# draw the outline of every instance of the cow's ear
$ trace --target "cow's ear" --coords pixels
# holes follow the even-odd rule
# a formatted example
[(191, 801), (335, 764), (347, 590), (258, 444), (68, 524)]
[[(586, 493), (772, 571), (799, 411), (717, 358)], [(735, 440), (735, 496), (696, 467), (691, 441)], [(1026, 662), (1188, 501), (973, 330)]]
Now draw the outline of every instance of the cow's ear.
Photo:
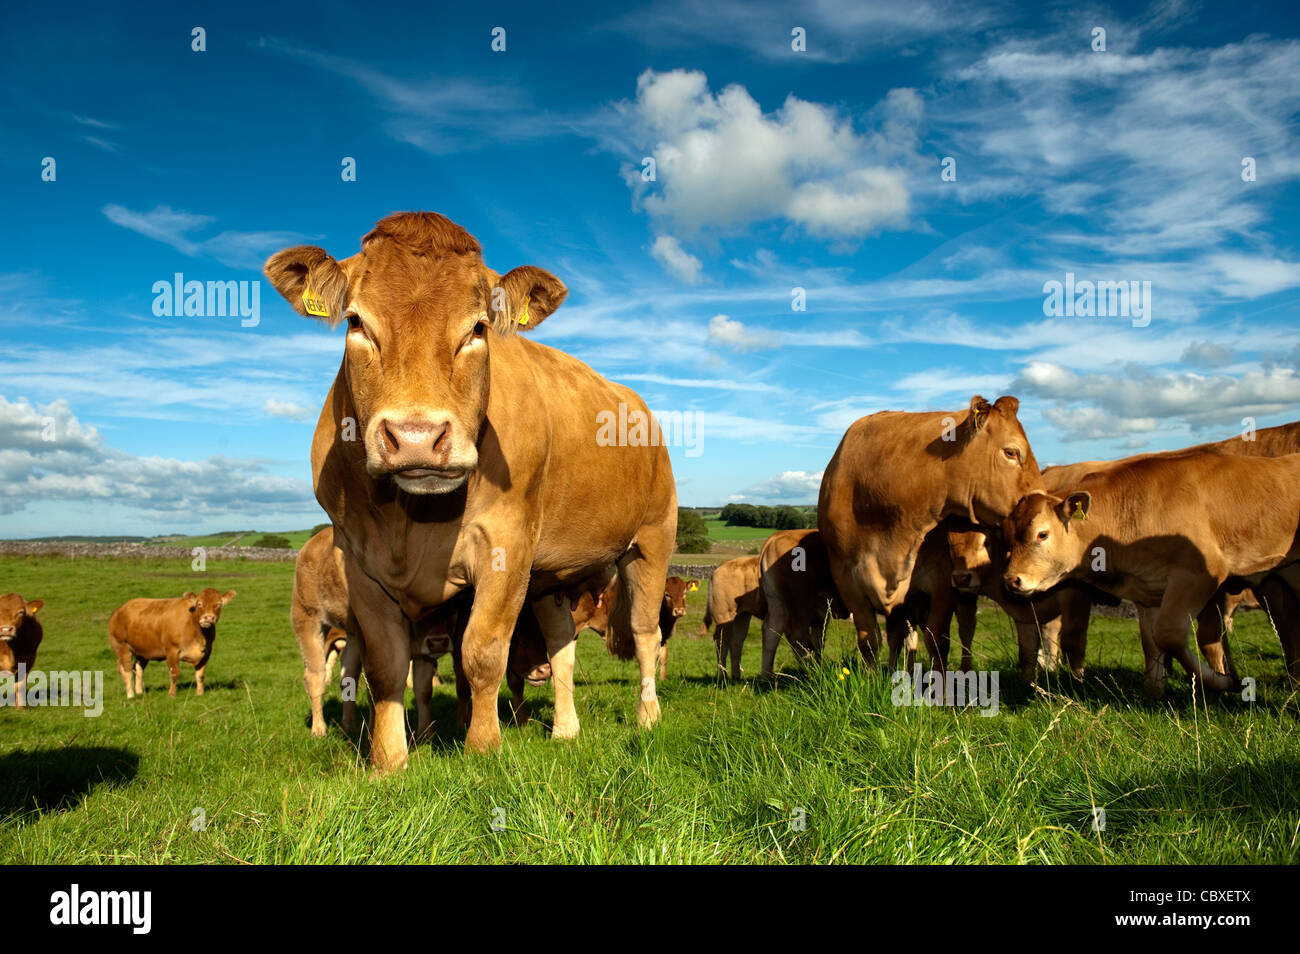
[(26, 605), (26, 614), (35, 615), (46, 605), (44, 601), (40, 599), (30, 600)]
[(1068, 527), (1072, 520), (1082, 520), (1086, 521), (1089, 517), (1091, 502), (1091, 494), (1087, 491), (1076, 491), (1068, 494), (1057, 506), (1057, 513), (1061, 520)]
[(230, 590), (224, 593), (221, 598), (221, 604), (224, 606), (234, 599), (236, 595), (236, 591)]
[(546, 270), (533, 266), (519, 266), (501, 277), (499, 286), (493, 288), (489, 309), (498, 330), (504, 333), (511, 328), (526, 332), (537, 326), (560, 306), (567, 296), (567, 288), (560, 280)]
[(1008, 416), (1014, 416), (1018, 413), (1019, 407), (1019, 401), (1015, 396), (1005, 395), (1000, 397), (995, 401), (993, 406)]
[(979, 432), (987, 421), (987, 416), (992, 407), (986, 399), (979, 395), (975, 395), (971, 399), (969, 407), (970, 411), (969, 419), (973, 432)]
[(188, 591), (183, 594), (181, 598), (189, 603), (190, 609), (192, 610), (196, 604), (198, 599), (197, 595), (190, 591)]
[(288, 248), (277, 253), (267, 260), (262, 271), (279, 292), (300, 315), (321, 320), (332, 328), (343, 319), (348, 285), (347, 274), (335, 259), (320, 247), (303, 245)]

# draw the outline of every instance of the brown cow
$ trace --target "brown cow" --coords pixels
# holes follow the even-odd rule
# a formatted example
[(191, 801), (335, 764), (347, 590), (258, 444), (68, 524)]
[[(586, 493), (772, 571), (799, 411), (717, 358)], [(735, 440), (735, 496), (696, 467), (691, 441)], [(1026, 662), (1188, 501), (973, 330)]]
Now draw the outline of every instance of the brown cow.
[(916, 561), (926, 535), (948, 516), (962, 517), (977, 525), (996, 526), (1024, 495), (1043, 488), (1038, 466), (1017, 416), (1018, 400), (1005, 395), (992, 404), (975, 395), (967, 413), (914, 413), (887, 411), (861, 418), (849, 427), (825, 471), (819, 493), (818, 520), (836, 587), (859, 628), (859, 647), (865, 661), (874, 665), (874, 647), (880, 645), (876, 611), (889, 615), (904, 602)]
[(26, 683), (28, 674), (34, 669), (39, 646), (43, 638), (43, 627), (35, 616), (45, 605), (44, 601), (39, 599), (27, 601), (15, 593), (0, 596), (0, 672), (13, 673), (15, 678), (15, 708), (23, 708), (26, 703)]
[(401, 769), (408, 759), (403, 714), (404, 683), (410, 655), (407, 624), (473, 586), (475, 595), (463, 642), (463, 665), (475, 702), (465, 744), (478, 752), (496, 748), (501, 740), (495, 700), (507, 665), (511, 637), (525, 601), (534, 598), (551, 659), (555, 689), (555, 737), (574, 737), (580, 728), (573, 702), (574, 633), (568, 609), (536, 598), (567, 589), (614, 563), (627, 599), (625, 618), (613, 621), (633, 633), (641, 676), (637, 721), (648, 727), (660, 718), (654, 669), (659, 650), (658, 611), (676, 532), (676, 493), (667, 449), (643, 400), (630, 389), (610, 383), (580, 361), (521, 335), (541, 324), (563, 302), (568, 290), (553, 274), (527, 265), (501, 275), (485, 266), (478, 242), (463, 228), (435, 213), (398, 213), (384, 219), (363, 239), (360, 253), (340, 262), (312, 245), (285, 249), (265, 263), (267, 277), (298, 312), (348, 326), (343, 360), (319, 419), (312, 447), (313, 482), (318, 501), (331, 518), (344, 556), (352, 615), (364, 637), (367, 673), (376, 702), (371, 764), (378, 773)]
[[(969, 672), (972, 667), (972, 647), (976, 621), (977, 597), (962, 591), (954, 585), (953, 562), (948, 543), (950, 521), (946, 520), (927, 534), (918, 555), (905, 600), (886, 619), (886, 632), (889, 649), (889, 668), (893, 671), (904, 648), (906, 671), (912, 670), (919, 632), (924, 639), (933, 670), (946, 670), (950, 644), (951, 621), (956, 615), (962, 653), (960, 669)], [(870, 645), (873, 658), (878, 647)]]
[(327, 733), (322, 704), (325, 684), (330, 680), (336, 658), (345, 650), (348, 602), (342, 552), (334, 546), (333, 527), (327, 527), (310, 538), (297, 555), (291, 603), (291, 620), (304, 662), (304, 685), (311, 704), (311, 735), (320, 737)]
[(756, 555), (725, 561), (716, 567), (710, 582), (706, 611), (703, 619), (704, 633), (714, 626), (713, 637), (716, 645), (719, 673), (726, 675), (729, 655), (731, 679), (741, 679), (741, 656), (751, 617), (765, 618), (767, 609), (760, 582), (760, 557)]
[[(198, 594), (187, 592), (178, 598), (153, 599), (139, 598), (130, 600), (114, 611), (108, 622), (110, 647), (117, 659), (119, 673), (123, 679), (128, 699), (143, 694), (143, 670), (149, 661), (166, 660), (170, 679), (169, 696), (176, 696), (181, 662), (195, 666), (196, 696), (204, 693), (203, 681), (216, 633), (216, 625), (223, 609), (237, 594), (232, 590), (223, 593), (210, 586)], [(134, 692), (131, 686), (134, 671)]]
[[(634, 658), (635, 646), (629, 639), (616, 639), (616, 631), (609, 626), (610, 614), (617, 611), (618, 587), (616, 579), (593, 602), (590, 592), (583, 593), (572, 607), (576, 632), (586, 628), (592, 629), (602, 636), (611, 655), (618, 659), (627, 660)], [(676, 622), (686, 614), (686, 593), (699, 589), (696, 581), (689, 582), (676, 576), (666, 578), (659, 619), (661, 642), (658, 663), (658, 679), (666, 679), (666, 663), (668, 642), (675, 630)]]
[(1255, 585), (1275, 571), (1294, 584), (1300, 558), (1300, 454), (1277, 458), (1254, 458), (1192, 452), (1133, 460), (1087, 476), (1062, 496), (1031, 494), (1019, 502), (1005, 524), (1011, 551), (1004, 577), (1010, 591), (1030, 595), (1045, 591), (1064, 578), (1082, 579), (1155, 613), (1150, 621), (1156, 654), (1147, 660), (1146, 689), (1155, 696), (1163, 695), (1165, 680), (1164, 653), (1173, 653), (1189, 674), (1215, 690), (1232, 690), (1238, 680), (1199, 661), (1187, 645), (1188, 627), (1230, 576)]
[(832, 580), (827, 554), (817, 529), (798, 529), (774, 532), (765, 542), (759, 556), (760, 585), (766, 609), (762, 630), (762, 679), (773, 679), (775, 655), (782, 636), (786, 637), (798, 660), (820, 659), (827, 622), (833, 610), (838, 619), (846, 616)]

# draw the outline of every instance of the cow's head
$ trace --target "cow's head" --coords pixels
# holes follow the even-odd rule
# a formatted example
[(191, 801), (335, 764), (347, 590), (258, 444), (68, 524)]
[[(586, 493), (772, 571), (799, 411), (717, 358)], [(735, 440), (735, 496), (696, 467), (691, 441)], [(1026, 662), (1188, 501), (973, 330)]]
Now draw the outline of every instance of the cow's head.
[(18, 635), (27, 616), (35, 616), (45, 605), (44, 601), (40, 600), (25, 601), (21, 596), (15, 593), (0, 596), (0, 641), (10, 641)]
[(965, 476), (972, 488), (973, 519), (994, 525), (1008, 514), (1019, 499), (1028, 494), (1043, 491), (1042, 477), (1026, 435), (1017, 417), (1019, 402), (1014, 396), (1003, 396), (991, 404), (977, 394), (971, 399), (967, 419), (960, 425), (965, 441), (962, 451), (963, 469), (970, 467)]
[(663, 601), (663, 607), (670, 612), (673, 618), (679, 619), (686, 614), (686, 595), (691, 586), (684, 579), (675, 576), (667, 577)]
[(1014, 593), (1028, 595), (1050, 589), (1083, 562), (1087, 543), (1076, 521), (1088, 520), (1092, 496), (1086, 491), (1073, 491), (1062, 498), (1044, 494), (1032, 494), (1020, 501), (1005, 521), (1004, 531), (1010, 551), (1004, 577), (1005, 588)]
[(377, 479), (391, 477), (400, 489), (413, 494), (447, 493), (461, 486), (478, 464), (477, 445), (487, 411), (490, 355), (493, 339), (536, 327), (563, 302), (568, 290), (553, 274), (532, 266), (519, 266), (503, 276), (485, 266), (478, 242), (460, 226), (435, 213), (413, 212), (388, 215), (362, 241), (361, 253), (338, 262), (317, 246), (299, 246), (282, 251), (268, 259), (263, 271), (299, 314), (316, 317), (332, 325), (347, 322), (344, 374), (364, 441), (367, 474)]
[(982, 584), (984, 575), (990, 571), (992, 560), (989, 547), (993, 544), (988, 534), (980, 531), (948, 532), (948, 542), (952, 568), (951, 575), (952, 585), (960, 590), (971, 592), (978, 590)]
[(188, 602), (188, 610), (201, 628), (210, 628), (215, 626), (225, 605), (235, 598), (236, 592), (232, 590), (222, 593), (214, 588), (205, 588), (199, 595), (192, 592), (187, 592), (181, 597)]

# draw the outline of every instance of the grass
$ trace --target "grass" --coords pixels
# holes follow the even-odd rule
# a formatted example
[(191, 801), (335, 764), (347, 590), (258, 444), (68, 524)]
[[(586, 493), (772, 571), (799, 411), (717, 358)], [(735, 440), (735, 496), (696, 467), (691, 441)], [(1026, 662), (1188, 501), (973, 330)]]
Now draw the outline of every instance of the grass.
[[(1295, 697), (1284, 687), (1278, 642), (1260, 613), (1242, 614), (1233, 647), (1239, 669), (1258, 680), (1259, 701), (1192, 698), (1188, 681), (1177, 675), (1163, 704), (1142, 699), (1139, 644), (1132, 621), (1096, 618), (1088, 650), (1089, 677), (1080, 684), (1052, 680), (1044, 693), (1032, 692), (1017, 679), (1013, 629), (994, 607), (980, 611), (976, 664), (1000, 671), (1000, 714), (892, 706), (887, 677), (859, 669), (848, 625), (832, 627), (827, 662), (800, 678), (783, 646), (779, 688), (715, 684), (712, 642), (697, 635), (706, 591), (691, 594), (689, 612), (672, 643), (669, 678), (660, 686), (665, 720), (651, 733), (635, 727), (635, 667), (611, 660), (591, 633), (580, 639), (578, 705), (583, 735), (570, 744), (549, 740), (550, 689), (530, 690), (531, 725), (504, 728), (501, 753), (483, 758), (463, 752), (451, 688), (435, 693), (438, 739), (414, 752), (407, 773), (374, 781), (365, 770), (365, 741), (341, 733), (337, 689), (327, 695), (328, 737), (311, 739), (297, 647), (287, 620), (292, 564), (213, 560), (198, 581), (186, 561), (0, 557), (0, 589), (46, 600), (40, 669), (104, 669), (105, 708), (98, 719), (67, 708), (0, 710), (0, 863), (515, 862), (1295, 863), (1300, 860)], [(106, 643), (105, 624), (112, 609), (131, 596), (175, 596), (201, 583), (239, 591), (221, 619), (205, 696), (196, 698), (185, 666), (179, 698), (167, 698), (164, 666), (147, 668), (145, 699), (127, 702)], [(744, 653), (747, 674), (759, 671), (756, 625)], [(1092, 807), (1105, 809), (1105, 830), (1092, 831)]]

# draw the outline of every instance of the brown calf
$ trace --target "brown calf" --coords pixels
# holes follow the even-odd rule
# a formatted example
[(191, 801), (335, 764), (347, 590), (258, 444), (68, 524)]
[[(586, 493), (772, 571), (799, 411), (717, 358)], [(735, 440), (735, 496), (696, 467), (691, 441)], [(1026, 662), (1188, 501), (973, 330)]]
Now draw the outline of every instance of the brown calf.
[(143, 694), (143, 671), (148, 661), (165, 660), (170, 677), (169, 696), (176, 697), (180, 661), (195, 666), (196, 696), (204, 693), (203, 681), (216, 633), (216, 625), (222, 610), (237, 594), (233, 590), (222, 593), (213, 588), (206, 588), (199, 595), (188, 591), (179, 598), (159, 599), (134, 598), (113, 611), (108, 623), (110, 647), (117, 659), (119, 673), (123, 679), (128, 699)]
[(711, 579), (703, 624), (705, 633), (714, 626), (713, 637), (716, 645), (719, 674), (727, 675), (727, 660), (730, 656), (730, 677), (737, 680), (741, 678), (741, 657), (751, 617), (765, 618), (767, 608), (761, 585), (760, 557), (756, 555), (728, 560), (718, 565)]
[(43, 638), (43, 627), (35, 616), (45, 605), (44, 601), (39, 599), (27, 601), (15, 593), (0, 596), (0, 672), (14, 673), (15, 679), (15, 708), (23, 708), (26, 702), (25, 691), (27, 676), (35, 666), (38, 648)]

